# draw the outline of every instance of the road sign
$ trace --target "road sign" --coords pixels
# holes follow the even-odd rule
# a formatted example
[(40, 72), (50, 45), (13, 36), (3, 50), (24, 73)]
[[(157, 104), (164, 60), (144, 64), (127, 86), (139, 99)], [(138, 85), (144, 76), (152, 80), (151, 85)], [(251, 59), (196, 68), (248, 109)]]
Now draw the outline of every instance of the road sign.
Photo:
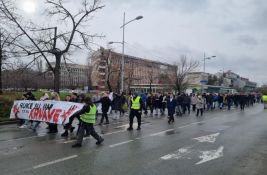
[(208, 80), (201, 80), (200, 83), (203, 84), (207, 84), (208, 82)]

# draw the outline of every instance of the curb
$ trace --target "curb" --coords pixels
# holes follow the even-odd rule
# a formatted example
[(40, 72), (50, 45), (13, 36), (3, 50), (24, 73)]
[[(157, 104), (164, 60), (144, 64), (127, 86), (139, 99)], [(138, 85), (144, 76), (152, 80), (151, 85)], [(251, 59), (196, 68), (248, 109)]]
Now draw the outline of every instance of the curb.
[(0, 126), (3, 125), (15, 124), (19, 121), (17, 120), (8, 120), (6, 121), (0, 121)]

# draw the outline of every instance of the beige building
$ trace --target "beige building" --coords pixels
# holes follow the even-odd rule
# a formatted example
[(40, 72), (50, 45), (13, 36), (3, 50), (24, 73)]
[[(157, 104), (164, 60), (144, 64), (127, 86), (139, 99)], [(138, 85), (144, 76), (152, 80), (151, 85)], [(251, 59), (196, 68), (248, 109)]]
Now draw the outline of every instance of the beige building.
[[(125, 55), (124, 82), (124, 91), (140, 91), (149, 92), (150, 90), (154, 92), (164, 90), (169, 90), (173, 89), (175, 82), (176, 66), (168, 64), (136, 57), (127, 55)], [(93, 89), (104, 90), (108, 90), (108, 81), (113, 91), (119, 91), (121, 84), (121, 70), (121, 64), (122, 54), (114, 52), (107, 49), (101, 48), (92, 54), (91, 59), (91, 65), (92, 69), (91, 76), (91, 81)]]
[(202, 85), (206, 83), (207, 83), (208, 79), (209, 74), (210, 75), (209, 73), (199, 72), (191, 72), (187, 74), (185, 80), (190, 86)]
[[(60, 89), (78, 89), (76, 88), (82, 89), (87, 86), (88, 86), (89, 76), (89, 69), (88, 65), (70, 64), (71, 63), (64, 64), (66, 63), (61, 63), (60, 80)], [(53, 77), (53, 73), (49, 71), (48, 75), (52, 78)], [(55, 66), (55, 62), (52, 62), (51, 64), (54, 68)]]

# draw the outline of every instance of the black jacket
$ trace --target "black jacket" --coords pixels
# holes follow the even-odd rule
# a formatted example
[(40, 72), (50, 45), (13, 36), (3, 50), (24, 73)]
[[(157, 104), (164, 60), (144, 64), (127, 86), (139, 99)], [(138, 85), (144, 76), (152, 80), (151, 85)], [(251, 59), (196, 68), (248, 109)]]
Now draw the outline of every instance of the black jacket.
[(110, 101), (109, 97), (102, 97), (99, 101), (93, 102), (96, 103), (101, 103), (102, 107), (102, 112), (106, 112), (104, 113), (108, 112), (109, 108), (111, 105), (111, 99)]

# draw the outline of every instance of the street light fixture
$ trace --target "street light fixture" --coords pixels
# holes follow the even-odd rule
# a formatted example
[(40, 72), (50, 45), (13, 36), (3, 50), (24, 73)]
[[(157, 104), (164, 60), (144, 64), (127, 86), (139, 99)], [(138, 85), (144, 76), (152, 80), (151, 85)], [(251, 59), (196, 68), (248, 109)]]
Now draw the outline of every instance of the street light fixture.
[(123, 30), (123, 38), (122, 42), (110, 42), (107, 44), (111, 44), (118, 43), (122, 44), (122, 53), (121, 68), (121, 92), (123, 92), (124, 88), (124, 55), (125, 39), (125, 26), (130, 23), (136, 20), (139, 20), (143, 18), (143, 16), (138, 16), (135, 18), (127, 22), (125, 22), (125, 13), (124, 11), (123, 18), (123, 24), (120, 28), (124, 29)]
[(122, 42), (114, 42), (112, 41), (107, 43), (111, 45), (112, 44), (119, 43), (117, 44), (122, 44)]
[(213, 56), (207, 57), (206, 56), (204, 52), (204, 59), (203, 57), (204, 63), (203, 71), (205, 74), (205, 66), (206, 60), (209, 60), (216, 57), (217, 56)]

